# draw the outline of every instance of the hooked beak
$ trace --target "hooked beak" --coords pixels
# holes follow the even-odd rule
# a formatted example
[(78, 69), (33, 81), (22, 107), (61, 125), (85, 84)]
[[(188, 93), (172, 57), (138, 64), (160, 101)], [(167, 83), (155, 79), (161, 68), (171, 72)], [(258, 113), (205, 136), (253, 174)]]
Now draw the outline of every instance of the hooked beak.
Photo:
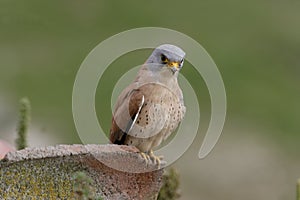
[(178, 62), (170, 62), (166, 65), (168, 65), (168, 68), (169, 66), (174, 74), (175, 72), (180, 70), (180, 66)]

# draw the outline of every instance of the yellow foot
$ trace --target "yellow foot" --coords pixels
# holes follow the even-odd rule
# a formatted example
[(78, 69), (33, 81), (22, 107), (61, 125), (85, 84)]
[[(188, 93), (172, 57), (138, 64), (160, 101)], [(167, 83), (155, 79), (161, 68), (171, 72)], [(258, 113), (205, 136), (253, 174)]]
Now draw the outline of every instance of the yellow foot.
[(158, 164), (158, 168), (160, 168), (161, 162), (161, 161), (163, 158), (163, 156), (158, 156), (154, 155), (153, 151), (152, 150), (149, 152), (149, 156), (152, 161), (153, 159), (153, 161), (157, 166)]
[(145, 161), (147, 165), (148, 165), (148, 164), (151, 160), (150, 156), (147, 154), (143, 152), (140, 152), (140, 154)]

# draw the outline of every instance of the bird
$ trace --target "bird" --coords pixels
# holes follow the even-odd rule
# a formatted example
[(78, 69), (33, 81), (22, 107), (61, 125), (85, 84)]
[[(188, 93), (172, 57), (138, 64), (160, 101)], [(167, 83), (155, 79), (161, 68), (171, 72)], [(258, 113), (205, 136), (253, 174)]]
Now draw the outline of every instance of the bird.
[(160, 165), (163, 156), (155, 156), (152, 150), (157, 147), (173, 133), (183, 119), (186, 111), (186, 108), (184, 104), (183, 93), (178, 83), (178, 76), (179, 72), (183, 66), (185, 53), (181, 48), (171, 44), (163, 44), (154, 49), (152, 53), (139, 70), (133, 82), (126, 87), (120, 94), (117, 99), (112, 116), (112, 121), (110, 131), (110, 142), (113, 144), (135, 146), (140, 152), (142, 157), (146, 159), (147, 163), (151, 160), (156, 164)]

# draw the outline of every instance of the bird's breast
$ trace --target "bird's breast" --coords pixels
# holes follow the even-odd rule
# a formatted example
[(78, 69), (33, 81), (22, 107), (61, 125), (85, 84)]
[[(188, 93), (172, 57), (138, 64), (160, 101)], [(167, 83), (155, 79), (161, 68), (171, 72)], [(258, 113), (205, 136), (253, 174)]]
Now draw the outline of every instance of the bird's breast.
[(157, 146), (173, 132), (174, 132), (180, 122), (183, 118), (185, 112), (185, 108), (182, 101), (181, 97), (173, 91), (168, 88), (163, 86), (159, 84), (148, 84), (138, 88), (144, 95), (145, 100), (135, 123), (129, 133), (130, 136), (134, 137), (139, 138), (141, 143), (151, 143), (150, 147)]

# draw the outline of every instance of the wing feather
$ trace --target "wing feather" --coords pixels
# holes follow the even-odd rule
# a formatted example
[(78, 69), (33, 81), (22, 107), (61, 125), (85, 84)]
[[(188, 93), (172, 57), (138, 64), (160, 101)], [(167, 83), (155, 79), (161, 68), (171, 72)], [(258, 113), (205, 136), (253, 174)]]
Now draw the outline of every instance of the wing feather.
[(124, 144), (128, 133), (137, 119), (140, 112), (144, 104), (144, 95), (139, 89), (135, 89), (131, 90), (125, 89), (119, 97), (117, 101), (115, 110), (113, 114), (112, 122), (112, 126), (110, 130), (110, 139), (111, 143), (116, 144)]

